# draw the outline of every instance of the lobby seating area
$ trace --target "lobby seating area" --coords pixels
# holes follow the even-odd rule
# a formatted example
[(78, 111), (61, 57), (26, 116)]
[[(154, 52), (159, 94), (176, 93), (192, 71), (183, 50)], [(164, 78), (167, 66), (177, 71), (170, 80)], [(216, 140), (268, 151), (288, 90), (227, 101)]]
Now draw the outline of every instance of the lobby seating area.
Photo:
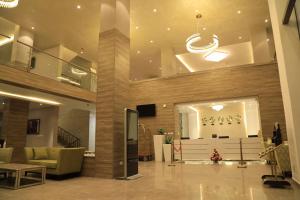
[(59, 175), (57, 176), (75, 173), (80, 173), (82, 167), (83, 157), (85, 149), (83, 148), (56, 148), (36, 147), (34, 148), (28, 147), (25, 148), (26, 160), (27, 164), (38, 165), (42, 165), (47, 167), (47, 174), (54, 175)]

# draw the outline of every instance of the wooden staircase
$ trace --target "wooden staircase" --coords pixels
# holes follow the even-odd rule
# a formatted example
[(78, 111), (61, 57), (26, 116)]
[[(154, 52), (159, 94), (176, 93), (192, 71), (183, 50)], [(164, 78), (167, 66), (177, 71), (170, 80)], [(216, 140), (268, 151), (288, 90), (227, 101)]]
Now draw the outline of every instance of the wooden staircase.
[(80, 147), (80, 139), (74, 135), (64, 129), (60, 127), (58, 127), (57, 142), (64, 146), (64, 147), (69, 148)]

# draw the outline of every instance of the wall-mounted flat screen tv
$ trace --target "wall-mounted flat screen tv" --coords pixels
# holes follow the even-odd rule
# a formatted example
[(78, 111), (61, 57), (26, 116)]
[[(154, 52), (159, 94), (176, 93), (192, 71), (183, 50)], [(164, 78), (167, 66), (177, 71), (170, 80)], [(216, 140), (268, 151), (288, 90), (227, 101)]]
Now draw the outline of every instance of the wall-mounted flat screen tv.
[(156, 116), (156, 105), (154, 104), (147, 104), (145, 105), (137, 105), (136, 108), (139, 113), (139, 117), (151, 117)]

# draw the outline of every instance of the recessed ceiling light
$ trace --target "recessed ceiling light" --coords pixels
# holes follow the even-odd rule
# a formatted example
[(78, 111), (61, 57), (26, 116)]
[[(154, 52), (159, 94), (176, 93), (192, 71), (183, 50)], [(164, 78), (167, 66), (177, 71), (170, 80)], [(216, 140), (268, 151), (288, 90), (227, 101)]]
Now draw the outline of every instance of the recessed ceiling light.
[(268, 23), (269, 20), (267, 19), (265, 19), (265, 23)]
[(271, 40), (268, 38), (265, 40), (268, 42)]
[(135, 29), (139, 29), (139, 26), (136, 26)]
[(239, 36), (238, 39), (241, 40), (242, 38), (242, 36)]
[(205, 31), (206, 29), (206, 27), (203, 27), (202, 30)]
[(41, 103), (38, 105), (42, 106), (44, 104)]
[(204, 57), (205, 60), (207, 61), (218, 62), (224, 59), (228, 56), (228, 53), (225, 52), (215, 51), (205, 56)]
[(150, 63), (154, 62), (150, 59), (149, 62)]
[(84, 53), (84, 49), (82, 48), (81, 47), (80, 54), (83, 54)]
[(3, 100), (2, 104), (5, 105), (5, 102)]
[(33, 26), (30, 28), (33, 30), (36, 28)]
[(76, 5), (77, 9), (81, 9), (81, 5), (77, 5), (77, 7)]
[(155, 9), (154, 7), (153, 12), (156, 13), (157, 11), (156, 7)]
[(239, 11), (238, 9), (237, 14), (241, 14), (242, 13), (240, 9)]
[(141, 53), (139, 49), (137, 52), (137, 54), (140, 54)]
[(151, 43), (154, 43), (154, 41), (152, 40), (148, 41)]
[(169, 27), (167, 27), (167, 31), (170, 31), (172, 29)]

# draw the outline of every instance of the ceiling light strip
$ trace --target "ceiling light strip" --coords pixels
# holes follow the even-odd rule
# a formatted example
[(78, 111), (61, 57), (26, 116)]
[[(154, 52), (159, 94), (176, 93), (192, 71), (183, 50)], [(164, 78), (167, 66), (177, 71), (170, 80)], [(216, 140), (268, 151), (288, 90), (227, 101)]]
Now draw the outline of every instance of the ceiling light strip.
[(61, 103), (54, 101), (41, 98), (29, 96), (19, 94), (11, 93), (3, 91), (0, 91), (0, 95), (2, 95), (8, 97), (16, 98), (30, 101), (41, 103), (53, 105), (60, 105)]

